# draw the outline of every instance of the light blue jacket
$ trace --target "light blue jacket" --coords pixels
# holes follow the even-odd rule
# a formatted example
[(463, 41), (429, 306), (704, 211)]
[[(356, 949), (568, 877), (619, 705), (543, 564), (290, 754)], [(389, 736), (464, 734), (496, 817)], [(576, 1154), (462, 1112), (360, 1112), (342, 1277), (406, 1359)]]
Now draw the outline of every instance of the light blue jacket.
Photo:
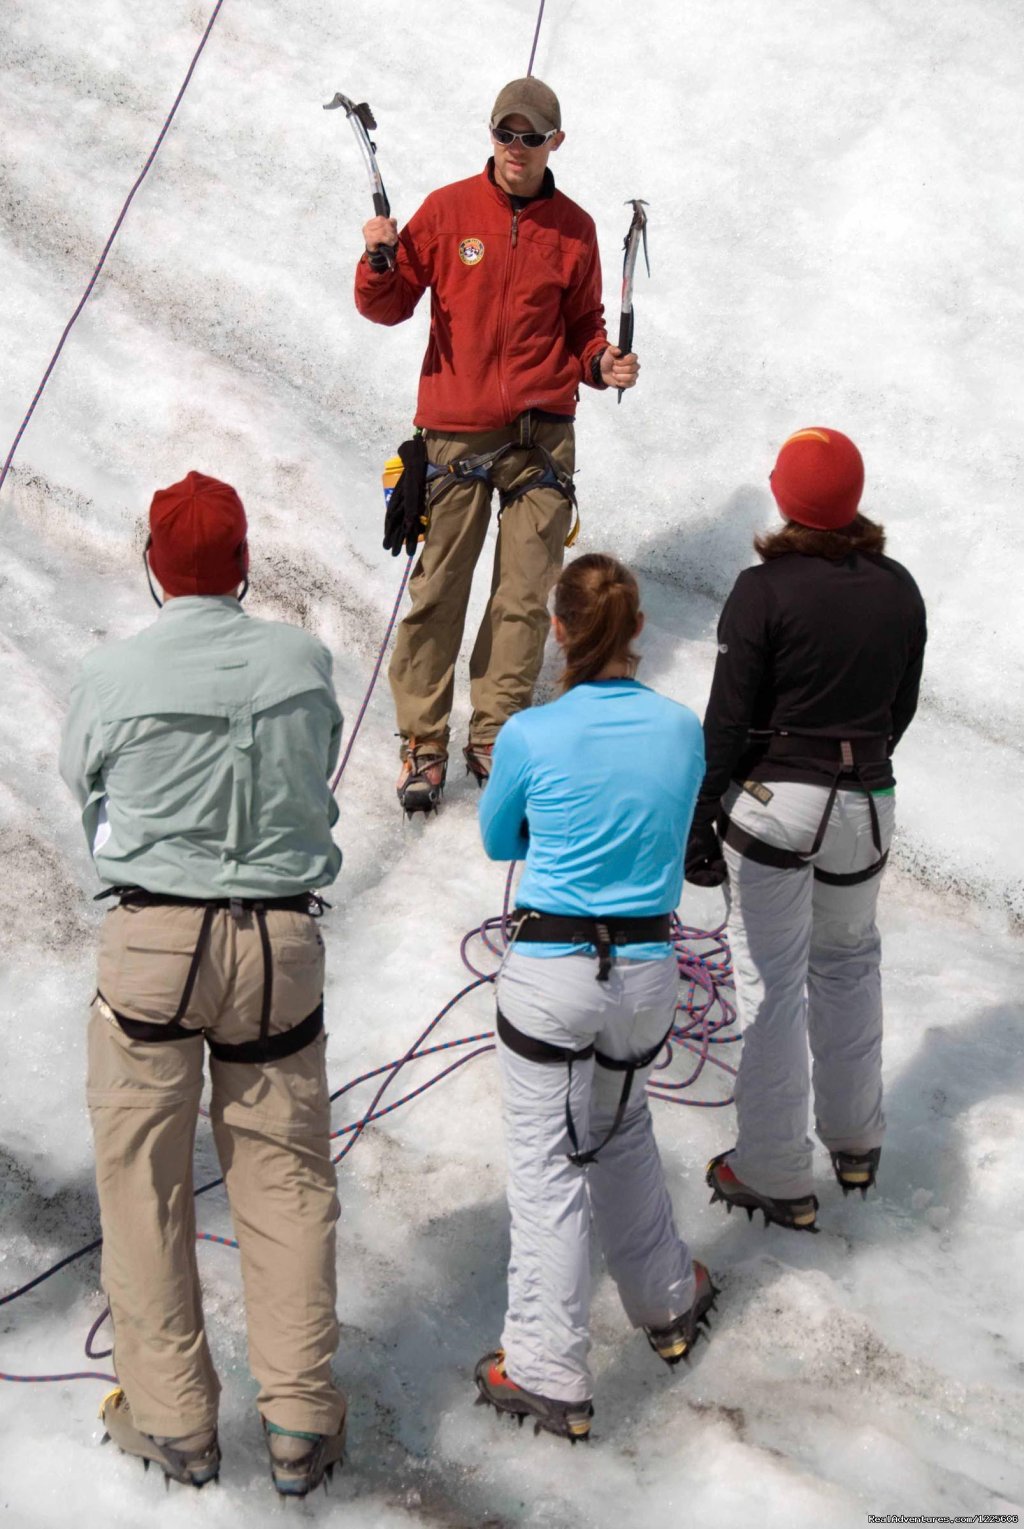
[(330, 654), (321, 642), (292, 625), (249, 618), (233, 596), (168, 599), (155, 623), (136, 636), (98, 648), (87, 657), (73, 688), (62, 738), (60, 772), (81, 805), (84, 829), (102, 881), (198, 899), (287, 896), (334, 882), (342, 856), (330, 833), (339, 811), (327, 784), (339, 754), (342, 720), (332, 686)]
[[(646, 916), (674, 911), (682, 894), (684, 852), (696, 797), (704, 772), (703, 734), (699, 720), (690, 709), (664, 697), (631, 679), (595, 681), (578, 685), (552, 703), (518, 713), (505, 723), (495, 745), (492, 772), (480, 802), (480, 821), (485, 851), (495, 860), (526, 859), (526, 868), (517, 893), (518, 903), (547, 913)], [(566, 955), (573, 947), (526, 943), (516, 949), (531, 955)], [(635, 945), (622, 952), (636, 959), (653, 958), (668, 951), (668, 945)]]

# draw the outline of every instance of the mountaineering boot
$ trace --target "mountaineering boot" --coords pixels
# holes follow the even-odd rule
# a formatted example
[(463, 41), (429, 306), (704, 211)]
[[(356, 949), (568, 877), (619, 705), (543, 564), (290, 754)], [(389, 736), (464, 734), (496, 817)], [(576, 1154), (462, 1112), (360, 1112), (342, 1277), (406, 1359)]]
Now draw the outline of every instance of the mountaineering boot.
[(645, 1327), (644, 1331), (652, 1349), (671, 1367), (683, 1360), (689, 1360), (690, 1352), (700, 1336), (698, 1324), (702, 1323), (710, 1329), (709, 1311), (715, 1309), (718, 1289), (714, 1286), (707, 1268), (695, 1260), (693, 1267), (696, 1280), (695, 1297), (691, 1307), (664, 1327), (657, 1328)]
[(494, 743), (475, 743), (471, 742), (463, 749), (467, 772), (475, 777), (479, 788), (485, 786), (491, 773)]
[(288, 1497), (304, 1497), (325, 1479), (331, 1479), (335, 1465), (343, 1465), (347, 1418), (343, 1417), (338, 1432), (332, 1435), (283, 1429), (263, 1418), (263, 1424), (274, 1486), (280, 1495)]
[(593, 1407), (591, 1402), (568, 1402), (549, 1399), (519, 1387), (506, 1375), (504, 1351), (499, 1349), (484, 1356), (475, 1367), (475, 1378), (478, 1390), (477, 1404), (492, 1404), (499, 1411), (518, 1418), (520, 1426), (526, 1417), (533, 1417), (535, 1434), (543, 1430), (568, 1439), (573, 1443), (589, 1437)]
[(830, 1153), (833, 1169), (844, 1196), (859, 1188), (862, 1198), (866, 1198), (867, 1192), (875, 1183), (880, 1159), (881, 1147), (876, 1147), (865, 1152), (859, 1153), (844, 1151), (835, 1151)]
[(410, 738), (406, 745), (396, 789), (400, 804), (407, 815), (435, 810), (439, 806), (445, 782), (447, 763), (447, 755), (443, 745), (434, 743), (419, 744)]
[(120, 1387), (108, 1394), (101, 1404), (100, 1417), (107, 1431), (103, 1443), (109, 1438), (124, 1452), (141, 1458), (147, 1470), (151, 1460), (161, 1466), (167, 1479), (200, 1488), (218, 1477), (221, 1461), (216, 1429), (209, 1429), (185, 1436), (155, 1436), (143, 1433), (132, 1422), (128, 1400)]
[(816, 1232), (817, 1197), (813, 1195), (792, 1199), (775, 1198), (759, 1193), (739, 1180), (727, 1161), (733, 1148), (711, 1159), (706, 1169), (706, 1182), (712, 1190), (711, 1202), (724, 1201), (728, 1212), (735, 1205), (747, 1210), (749, 1220), (756, 1209), (763, 1213), (766, 1228), (770, 1221), (790, 1229)]

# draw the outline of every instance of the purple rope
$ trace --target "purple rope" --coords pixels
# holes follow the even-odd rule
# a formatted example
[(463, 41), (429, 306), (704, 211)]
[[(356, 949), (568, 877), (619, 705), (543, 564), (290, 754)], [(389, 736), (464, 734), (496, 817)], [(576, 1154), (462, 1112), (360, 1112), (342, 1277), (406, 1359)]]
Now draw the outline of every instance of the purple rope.
[(116, 1384), (118, 1380), (118, 1376), (103, 1372), (75, 1372), (63, 1374), (28, 1375), (19, 1375), (0, 1372), (0, 1381), (24, 1383), (38, 1383), (68, 1381), (87, 1379), (98, 1379)]
[(540, 4), (527, 72), (527, 77), (532, 76), (536, 53), (544, 12), (546, 0), (540, 0)]
[(383, 661), (397, 618), (416, 554), (414, 552), (408, 559), (384, 638), (380, 646), (371, 679), (341, 762), (331, 782), (331, 792), (336, 791), (344, 773), (375, 687)]
[(146, 177), (161, 147), (192, 77), (222, 6), (224, 0), (217, 0), (214, 9), (169, 113), (142, 170), (128, 194), (87, 286), (68, 322), (46, 369), (30, 406), (19, 428), (0, 473), (1, 491), (18, 447), (71, 332), (91, 295), (137, 191)]
[(93, 1344), (101, 1328), (110, 1315), (110, 1308), (108, 1304), (100, 1314), (91, 1327), (85, 1341), (84, 1348), (86, 1357), (95, 1360), (111, 1357), (113, 1352), (112, 1348), (98, 1351), (93, 1349)]
[(411, 1061), (435, 1028), (468, 994), (492, 979), (486, 978), (476, 978), (457, 993), (437, 1014), (403, 1057), (391, 1068), (376, 1092), (369, 1108), (361, 1120), (353, 1124), (350, 1140), (333, 1159), (335, 1163), (340, 1162), (352, 1149), (376, 1110), (381, 1099), (404, 1065)]

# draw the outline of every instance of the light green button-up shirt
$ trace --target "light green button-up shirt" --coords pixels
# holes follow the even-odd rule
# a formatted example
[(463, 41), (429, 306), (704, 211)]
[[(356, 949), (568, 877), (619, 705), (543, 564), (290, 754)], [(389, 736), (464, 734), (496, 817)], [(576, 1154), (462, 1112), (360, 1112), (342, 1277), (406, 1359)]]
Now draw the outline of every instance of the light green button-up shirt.
[(283, 897), (332, 883), (343, 858), (330, 833), (339, 812), (328, 782), (338, 757), (342, 720), (332, 686), (330, 654), (321, 642), (292, 625), (249, 618), (232, 596), (174, 598), (166, 603), (155, 623), (134, 637), (98, 648), (88, 656), (73, 689), (62, 738), (60, 772), (80, 803), (85, 831), (102, 881), (197, 899)]

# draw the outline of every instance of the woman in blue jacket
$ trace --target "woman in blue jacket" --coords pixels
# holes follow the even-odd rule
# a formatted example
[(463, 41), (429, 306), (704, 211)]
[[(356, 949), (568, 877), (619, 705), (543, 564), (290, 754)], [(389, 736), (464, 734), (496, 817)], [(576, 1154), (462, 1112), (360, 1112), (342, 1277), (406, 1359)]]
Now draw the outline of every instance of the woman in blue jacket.
[(588, 1435), (593, 1408), (589, 1368), (589, 1230), (591, 1214), (627, 1314), (670, 1365), (685, 1357), (716, 1294), (709, 1277), (678, 1236), (653, 1135), (645, 1084), (673, 1023), (679, 983), (669, 923), (682, 891), (684, 850), (704, 766), (702, 734), (696, 715), (635, 681), (638, 658), (630, 646), (644, 626), (635, 577), (612, 556), (592, 554), (573, 561), (555, 585), (553, 631), (566, 659), (559, 700), (512, 716), (500, 732), (480, 812), (484, 848), (492, 859), (527, 861), (512, 922), (513, 941), (497, 981), (498, 1045), (507, 1151), (511, 1239), (507, 1312), (501, 1349), (482, 1358), (475, 1371), (480, 1396), (502, 1411), (535, 1418), (537, 1427), (574, 1439)]

